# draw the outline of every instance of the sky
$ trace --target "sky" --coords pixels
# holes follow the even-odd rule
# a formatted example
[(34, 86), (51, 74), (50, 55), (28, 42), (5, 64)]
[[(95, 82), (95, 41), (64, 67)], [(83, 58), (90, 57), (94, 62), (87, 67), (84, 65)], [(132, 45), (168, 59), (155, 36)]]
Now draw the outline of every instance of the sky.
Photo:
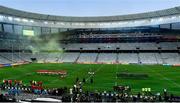
[(169, 8), (177, 6), (180, 6), (180, 0), (0, 0), (0, 5), (25, 11), (33, 12), (37, 13), (54, 15), (65, 16), (76, 16), (80, 17), (91, 16), (105, 16), (122, 15), (127, 14), (140, 13), (144, 12), (151, 11), (159, 10)]

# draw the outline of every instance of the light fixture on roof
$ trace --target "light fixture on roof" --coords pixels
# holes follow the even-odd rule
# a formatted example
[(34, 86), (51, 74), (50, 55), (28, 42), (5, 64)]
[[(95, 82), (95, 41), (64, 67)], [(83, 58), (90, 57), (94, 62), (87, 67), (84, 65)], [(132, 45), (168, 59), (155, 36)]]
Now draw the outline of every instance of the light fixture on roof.
[(31, 23), (35, 22), (33, 21), (35, 20), (30, 20)]
[(23, 18), (22, 21), (24, 22), (28, 22), (28, 19)]
[(61, 22), (56, 23), (60, 25), (65, 25), (65, 23)]
[(44, 24), (48, 24), (48, 22), (46, 21), (44, 21)]
[(20, 21), (22, 20), (19, 18), (14, 18), (14, 20), (19, 22)]
[(8, 17), (8, 20), (11, 21), (14, 19), (12, 17)]
[(5, 16), (0, 15), (0, 20), (3, 20), (3, 17)]
[(148, 20), (151, 22), (154, 22), (156, 20), (152, 18), (153, 19)]
[(161, 18), (159, 18), (159, 21), (163, 21), (164, 20), (161, 16)]
[(172, 16), (171, 19), (176, 19), (176, 16)]

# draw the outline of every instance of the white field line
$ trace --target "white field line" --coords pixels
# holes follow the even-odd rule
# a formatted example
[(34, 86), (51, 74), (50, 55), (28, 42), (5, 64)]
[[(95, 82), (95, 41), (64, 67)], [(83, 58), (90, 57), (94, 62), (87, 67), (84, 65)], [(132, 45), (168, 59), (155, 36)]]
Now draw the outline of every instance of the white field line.
[[(94, 76), (103, 66), (103, 65), (102, 65), (94, 72)], [(85, 80), (88, 81), (93, 75), (91, 75)]]
[(168, 78), (161, 74), (157, 72), (152, 69), (150, 70), (152, 71), (163, 78), (163, 79), (172, 83), (178, 87), (180, 87), (180, 84), (179, 84), (175, 82), (171, 79)]

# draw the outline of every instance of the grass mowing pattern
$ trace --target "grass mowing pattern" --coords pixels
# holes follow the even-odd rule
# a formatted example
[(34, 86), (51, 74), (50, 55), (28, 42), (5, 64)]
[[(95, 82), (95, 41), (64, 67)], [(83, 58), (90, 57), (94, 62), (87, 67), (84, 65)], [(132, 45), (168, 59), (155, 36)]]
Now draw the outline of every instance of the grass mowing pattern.
[[(43, 86), (46, 88), (55, 88), (67, 86), (68, 87), (72, 87), (77, 77), (82, 81), (83, 78), (86, 78), (86, 82), (83, 89), (85, 90), (112, 91), (112, 87), (117, 83), (119, 85), (128, 85), (132, 88), (132, 92), (137, 93), (135, 92), (141, 91), (142, 88), (151, 88), (154, 93), (158, 92), (162, 92), (163, 88), (166, 88), (169, 92), (180, 95), (180, 67), (175, 67), (156, 65), (131, 65), (109, 64), (67, 64), (63, 63), (65, 64), (31, 64), (23, 65), (15, 67), (10, 67), (0, 68), (0, 80), (6, 79), (19, 80), (23, 80), (23, 84), (24, 83), (29, 85), (29, 80), (43, 81)], [(148, 74), (149, 77), (146, 79), (130, 79), (116, 78), (116, 74), (117, 72), (121, 72), (140, 73), (144, 73)], [(43, 69), (52, 70), (67, 70), (68, 74), (67, 77), (63, 78), (63, 79), (58, 76), (39, 75), (34, 71), (39, 70), (45, 70)], [(91, 78), (88, 72), (90, 69), (96, 73), (93, 77), (94, 82), (92, 85), (90, 82), (90, 78)]]

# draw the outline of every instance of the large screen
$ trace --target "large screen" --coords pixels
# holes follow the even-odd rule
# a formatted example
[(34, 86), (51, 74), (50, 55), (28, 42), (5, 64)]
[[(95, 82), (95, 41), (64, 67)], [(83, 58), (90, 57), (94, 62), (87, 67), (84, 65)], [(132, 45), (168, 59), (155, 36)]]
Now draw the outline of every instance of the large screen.
[(34, 36), (34, 31), (32, 30), (23, 30), (23, 35), (28, 36)]

